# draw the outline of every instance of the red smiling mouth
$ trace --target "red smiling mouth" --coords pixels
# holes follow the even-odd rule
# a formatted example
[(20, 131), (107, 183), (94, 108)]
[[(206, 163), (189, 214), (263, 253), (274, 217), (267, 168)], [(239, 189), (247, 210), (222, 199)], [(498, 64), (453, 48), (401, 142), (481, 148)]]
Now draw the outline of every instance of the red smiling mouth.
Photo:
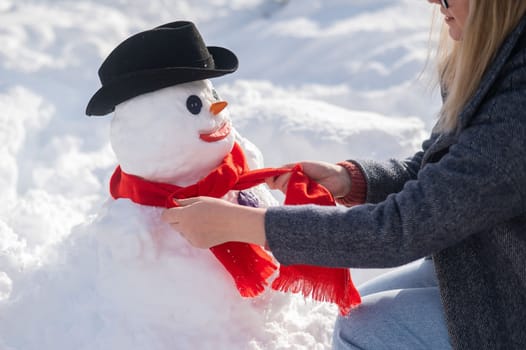
[(215, 142), (223, 139), (229, 135), (231, 131), (231, 127), (229, 122), (224, 122), (219, 128), (215, 130), (210, 133), (200, 133), (199, 138), (206, 142)]

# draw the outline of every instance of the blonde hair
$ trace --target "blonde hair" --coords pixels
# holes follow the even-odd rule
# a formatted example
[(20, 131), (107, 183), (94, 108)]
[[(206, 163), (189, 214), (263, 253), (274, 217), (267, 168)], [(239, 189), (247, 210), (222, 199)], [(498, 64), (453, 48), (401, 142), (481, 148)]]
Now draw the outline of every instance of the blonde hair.
[(458, 41), (450, 40), (445, 23), (442, 28), (437, 54), (438, 62), (439, 77), (442, 87), (447, 91), (447, 96), (442, 107), (437, 127), (439, 131), (451, 132), (457, 128), (459, 115), (466, 104), (476, 91), (487, 68), (494, 58), (500, 46), (506, 37), (514, 28), (526, 12), (526, 0), (470, 0), (469, 13), (463, 31), (462, 39)]

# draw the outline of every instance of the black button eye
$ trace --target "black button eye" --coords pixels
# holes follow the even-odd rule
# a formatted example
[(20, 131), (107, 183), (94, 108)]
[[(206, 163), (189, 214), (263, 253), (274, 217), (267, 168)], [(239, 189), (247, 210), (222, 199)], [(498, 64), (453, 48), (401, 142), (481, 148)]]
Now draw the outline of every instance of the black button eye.
[(219, 101), (219, 96), (216, 90), (214, 89), (212, 89), (212, 93), (215, 100), (218, 101)]
[(201, 100), (198, 96), (194, 95), (192, 95), (187, 98), (186, 104), (187, 108), (191, 113), (195, 115), (199, 114), (201, 110), (203, 105)]

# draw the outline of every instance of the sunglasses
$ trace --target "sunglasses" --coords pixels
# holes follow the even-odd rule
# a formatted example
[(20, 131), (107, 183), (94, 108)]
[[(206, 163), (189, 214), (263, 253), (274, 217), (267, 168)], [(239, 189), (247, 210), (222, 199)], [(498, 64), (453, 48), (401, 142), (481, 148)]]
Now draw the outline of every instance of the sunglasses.
[(448, 7), (449, 9), (449, 5), (447, 0), (441, 0), (441, 3), (443, 7), (447, 9)]

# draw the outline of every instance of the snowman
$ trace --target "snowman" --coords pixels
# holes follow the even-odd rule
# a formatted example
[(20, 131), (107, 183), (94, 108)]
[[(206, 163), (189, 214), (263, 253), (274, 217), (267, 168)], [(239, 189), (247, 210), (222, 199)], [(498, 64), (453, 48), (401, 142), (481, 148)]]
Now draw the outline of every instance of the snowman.
[[(98, 70), (102, 85), (90, 101), (85, 112), (89, 115), (103, 115), (114, 112), (111, 124), (111, 144), (119, 163), (110, 183), (113, 200), (108, 201), (99, 215), (75, 239), (74, 245), (82, 251), (96, 251), (97, 268), (94, 276), (97, 293), (103, 300), (104, 312), (107, 328), (98, 331), (99, 344), (104, 348), (112, 348), (109, 343), (136, 349), (329, 349), (332, 324), (336, 312), (333, 306), (308, 302), (299, 296), (262, 290), (275, 267), (261, 247), (233, 244), (210, 251), (193, 248), (160, 218), (164, 207), (169, 206), (175, 192), (183, 196), (207, 195), (211, 192), (227, 200), (244, 205), (265, 207), (277, 203), (266, 187), (256, 186), (246, 190), (225, 190), (223, 184), (230, 168), (222, 168), (226, 159), (243, 160), (242, 166), (254, 169), (264, 166), (258, 149), (235, 130), (229, 115), (226, 101), (222, 100), (209, 79), (234, 72), (238, 64), (236, 56), (224, 47), (206, 47), (196, 27), (190, 22), (178, 21), (136, 34), (116, 47)], [(255, 286), (239, 281), (239, 274), (254, 273), (255, 268), (261, 272), (260, 281)], [(246, 253), (252, 258), (239, 262), (240, 254), (229, 256), (233, 251)], [(195, 188), (208, 188), (207, 192), (195, 192)], [(250, 266), (251, 261), (257, 261), (261, 266)]]

